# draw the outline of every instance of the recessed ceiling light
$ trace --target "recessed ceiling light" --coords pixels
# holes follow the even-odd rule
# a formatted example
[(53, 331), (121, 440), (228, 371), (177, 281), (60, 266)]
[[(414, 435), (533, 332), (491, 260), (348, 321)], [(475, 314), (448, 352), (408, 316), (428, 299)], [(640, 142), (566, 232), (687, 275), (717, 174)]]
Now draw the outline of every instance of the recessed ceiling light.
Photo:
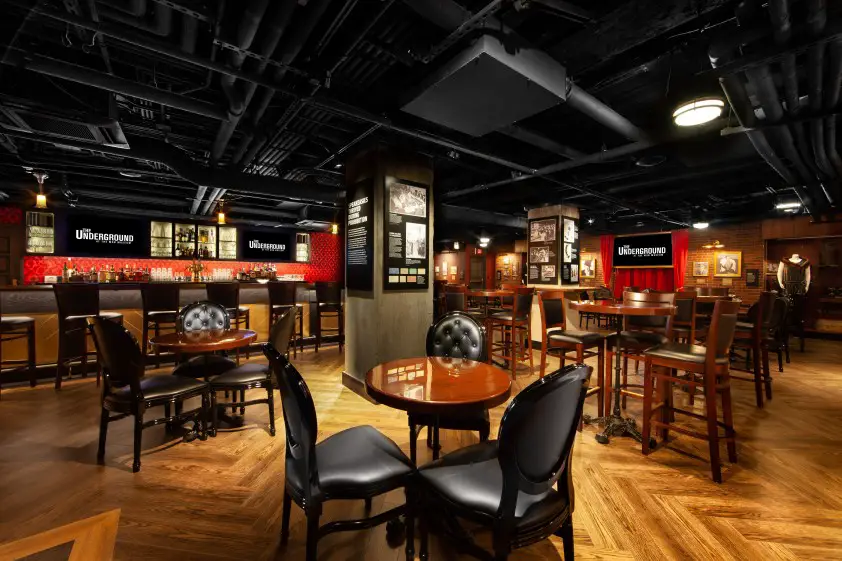
[(480, 237), (479, 240), (481, 244), (487, 244), (490, 242), (490, 238), (486, 237)]
[(339, 162), (334, 165), (335, 170), (336, 169), (339, 169), (343, 167), (343, 163)]
[(795, 210), (801, 207), (801, 203), (796, 201), (791, 202), (782, 202), (776, 204), (775, 208), (779, 210)]
[(705, 229), (709, 227), (709, 223), (707, 222), (695, 222), (697, 223), (693, 223), (693, 228), (698, 229)]
[(594, 224), (595, 222), (595, 218), (593, 217), (588, 217), (587, 219), (587, 223), (590, 225)]
[(678, 107), (674, 112), (672, 116), (675, 124), (682, 127), (703, 125), (721, 116), (724, 108), (724, 100), (717, 98), (700, 98), (684, 104)]

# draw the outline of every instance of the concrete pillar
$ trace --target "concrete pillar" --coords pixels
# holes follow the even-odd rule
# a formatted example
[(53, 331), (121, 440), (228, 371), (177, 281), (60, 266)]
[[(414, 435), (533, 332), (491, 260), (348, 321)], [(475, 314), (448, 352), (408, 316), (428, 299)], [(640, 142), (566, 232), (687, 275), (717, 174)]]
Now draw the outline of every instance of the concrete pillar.
[[(346, 186), (370, 178), (373, 182), (373, 290), (347, 290), (345, 308), (345, 367), (343, 373), (343, 384), (363, 396), (366, 373), (376, 365), (393, 359), (425, 356), (425, 344), (426, 332), (433, 319), (433, 286), (434, 282), (433, 239), (433, 176), (432, 163), (429, 158), (377, 145), (361, 152), (346, 162)], [(429, 227), (427, 248), (428, 260), (427, 274), (428, 288), (396, 291), (384, 289), (385, 248), (388, 241), (384, 239), (385, 183), (387, 176), (427, 185)]]

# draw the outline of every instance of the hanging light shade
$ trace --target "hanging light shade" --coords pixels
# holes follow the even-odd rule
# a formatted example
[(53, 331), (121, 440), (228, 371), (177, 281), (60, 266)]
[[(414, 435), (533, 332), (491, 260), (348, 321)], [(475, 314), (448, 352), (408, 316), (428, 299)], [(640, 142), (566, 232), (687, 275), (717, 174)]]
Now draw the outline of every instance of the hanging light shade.
[(333, 235), (337, 235), (338, 233), (339, 228), (337, 223), (332, 223), (334, 224), (331, 224), (330, 230)]
[(678, 107), (674, 112), (672, 116), (675, 124), (682, 127), (702, 125), (720, 117), (723, 111), (725, 105), (723, 100), (715, 97), (699, 98)]
[(217, 223), (220, 225), (226, 225), (226, 215), (224, 211), (224, 201), (219, 200), (219, 203), (217, 217)]
[(39, 191), (36, 197), (36, 203), (35, 208), (42, 209), (47, 209), (47, 201), (43, 186), (45, 180), (49, 177), (47, 173), (42, 171), (34, 171), (33, 174), (38, 182), (39, 186)]

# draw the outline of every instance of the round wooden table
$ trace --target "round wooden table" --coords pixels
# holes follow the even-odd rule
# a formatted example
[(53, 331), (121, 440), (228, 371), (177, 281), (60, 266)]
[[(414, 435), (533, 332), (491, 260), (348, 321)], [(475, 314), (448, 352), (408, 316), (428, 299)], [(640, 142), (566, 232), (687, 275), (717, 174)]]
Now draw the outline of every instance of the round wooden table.
[(218, 329), (216, 330), (196, 331), (177, 333), (170, 333), (154, 337), (149, 341), (152, 345), (163, 351), (170, 351), (181, 354), (197, 354), (220, 351), (230, 350), (247, 346), (258, 336), (255, 331), (244, 329)]
[[(430, 357), (420, 357), (390, 361), (376, 366), (366, 373), (366, 388), (369, 396), (377, 402), (413, 414), (429, 414), (437, 417), (462, 412), (466, 409), (474, 408), (489, 409), (504, 403), (511, 395), (511, 381), (509, 373), (491, 364), (456, 358)], [(433, 452), (436, 460), (438, 445), (438, 431), (434, 430)], [(411, 438), (417, 437), (410, 426)]]
[(474, 290), (470, 290), (466, 291), (466, 296), (477, 298), (485, 298), (485, 305), (484, 314), (486, 317), (490, 314), (488, 312), (490, 305), (489, 300), (493, 298), (501, 298), (514, 295), (514, 291), (491, 289), (490, 290), (484, 289), (478, 289)]
[[(611, 436), (630, 436), (640, 442), (642, 437), (633, 418), (624, 419), (621, 415), (621, 359), (620, 338), (622, 330), (622, 322), (617, 322), (617, 327), (615, 349), (615, 378), (613, 390), (614, 398), (614, 404), (613, 411), (603, 419), (604, 423), (604, 430), (596, 435), (596, 440), (603, 444), (608, 443)], [(570, 302), (571, 308), (578, 311), (621, 316), (673, 316), (676, 310), (676, 306), (660, 305), (634, 302), (630, 303), (616, 302), (609, 300), (595, 300), (593, 301), (577, 301)]]

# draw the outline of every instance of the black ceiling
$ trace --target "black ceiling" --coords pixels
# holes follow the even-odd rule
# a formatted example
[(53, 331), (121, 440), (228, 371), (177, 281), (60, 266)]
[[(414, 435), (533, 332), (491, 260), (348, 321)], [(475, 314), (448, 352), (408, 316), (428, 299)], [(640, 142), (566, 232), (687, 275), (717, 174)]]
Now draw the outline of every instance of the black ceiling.
[[(777, 198), (798, 196), (815, 216), (829, 215), (841, 199), (842, 162), (834, 150), (842, 48), (839, 6), (818, 0), (739, 3), (723, 0), (642, 0), (591, 2), (583, 0), (454, 1), (450, 0), (177, 0), (74, 0), (52, 1), (0, 0), (3, 63), (0, 67), (0, 189), (10, 201), (30, 205), (36, 183), (26, 169), (45, 169), (52, 203), (151, 215), (209, 214), (220, 197), (234, 221), (288, 227), (321, 227), (337, 218), (342, 198), (342, 159), (349, 150), (373, 141), (408, 146), (433, 158), (437, 201), (484, 211), (438, 222), (437, 238), (504, 232), (510, 236), (529, 207), (560, 203), (576, 204), (592, 222), (586, 229), (620, 231), (677, 227), (695, 221), (735, 221), (773, 215)], [(637, 132), (599, 123), (570, 100), (477, 139), (400, 111), (412, 92), (482, 34), (497, 36), (510, 52), (542, 51), (566, 68), (570, 83), (587, 100), (600, 100)], [(676, 130), (670, 114), (679, 103), (707, 93), (724, 97), (720, 77), (733, 105), (718, 121), (696, 130)], [(712, 69), (711, 53), (724, 53)], [(561, 171), (543, 170), (564, 163)]]

